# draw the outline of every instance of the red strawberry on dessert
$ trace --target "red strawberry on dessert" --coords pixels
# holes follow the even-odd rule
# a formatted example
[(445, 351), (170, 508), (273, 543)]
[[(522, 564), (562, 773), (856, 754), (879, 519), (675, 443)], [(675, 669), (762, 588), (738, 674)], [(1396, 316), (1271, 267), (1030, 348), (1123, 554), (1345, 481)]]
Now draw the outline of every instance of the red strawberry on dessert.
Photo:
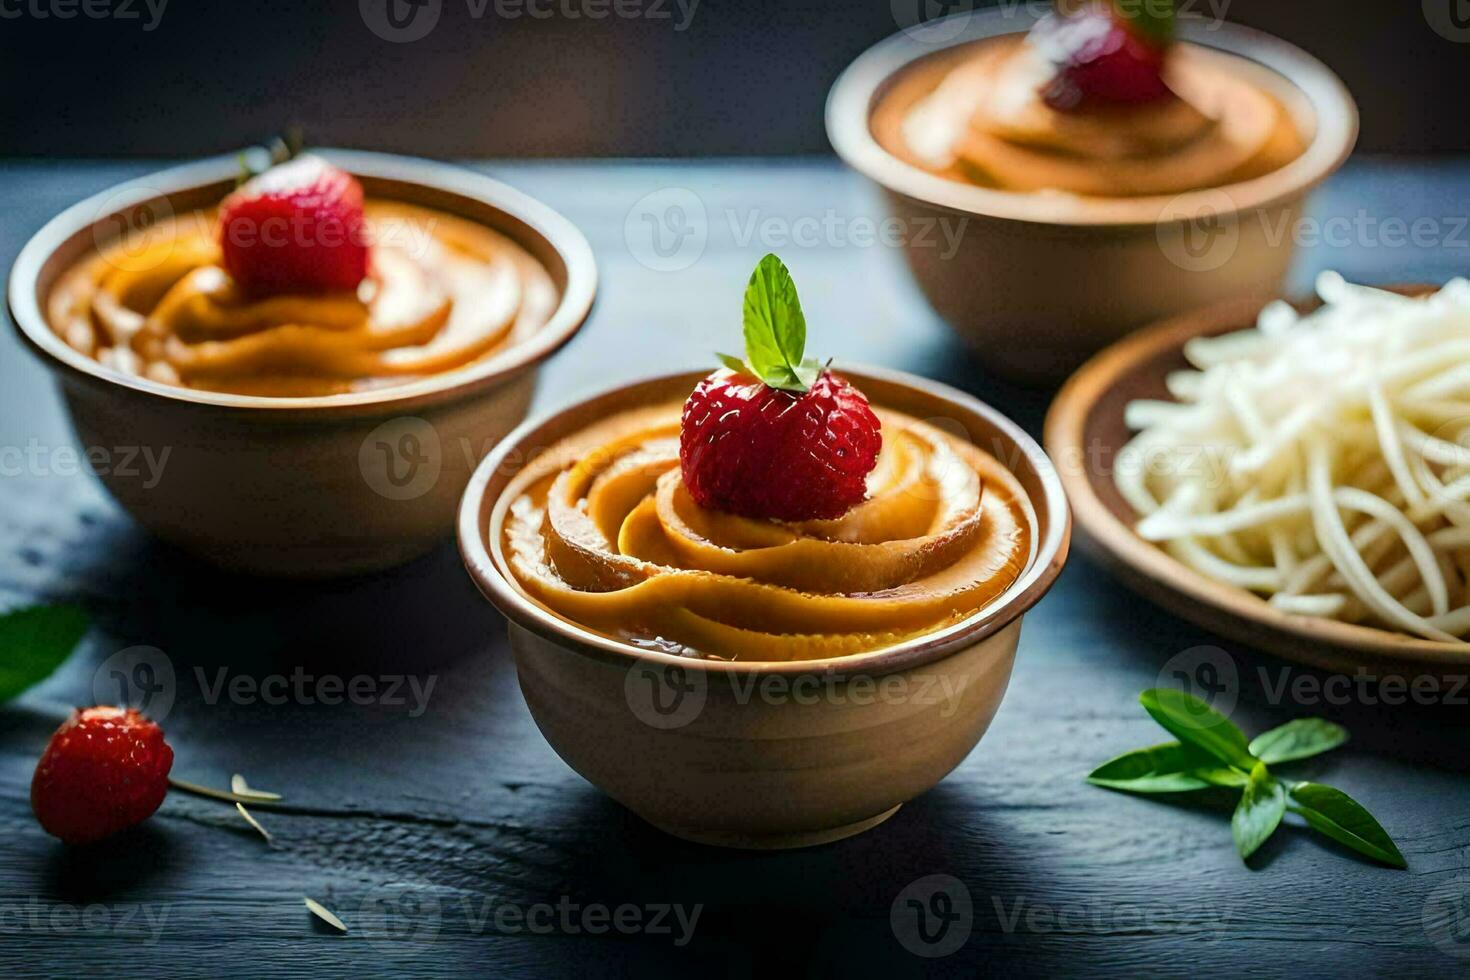
[(32, 809), (44, 830), (70, 844), (86, 844), (106, 838), (141, 822), (155, 812), (166, 795), (173, 754), (159, 727), (134, 709), (95, 707), (75, 711), (53, 735), (35, 770), (31, 791)]
[(1141, 0), (1135, 3), (1094, 2), (1069, 15), (1053, 14), (1038, 24), (1027, 40), (1056, 65), (1057, 73), (1041, 92), (1046, 104), (1059, 111), (1146, 104), (1173, 97), (1162, 73), (1174, 26), (1173, 4), (1162, 0)]
[(795, 521), (837, 518), (866, 497), (866, 476), (874, 468), (882, 443), (879, 421), (864, 395), (845, 380), (804, 356), (806, 325), (789, 271), (775, 255), (766, 255), (753, 274), (745, 296), (746, 360), (720, 355), (727, 368), (700, 381), (684, 406), (680, 437), (681, 474), (687, 491), (699, 506), (755, 518)]
[(363, 210), (364, 191), (354, 177), (314, 156), (304, 155), (272, 168), (246, 182), (220, 205), (220, 241), (225, 269), (242, 288), (256, 294), (354, 290), (367, 275), (369, 256)]

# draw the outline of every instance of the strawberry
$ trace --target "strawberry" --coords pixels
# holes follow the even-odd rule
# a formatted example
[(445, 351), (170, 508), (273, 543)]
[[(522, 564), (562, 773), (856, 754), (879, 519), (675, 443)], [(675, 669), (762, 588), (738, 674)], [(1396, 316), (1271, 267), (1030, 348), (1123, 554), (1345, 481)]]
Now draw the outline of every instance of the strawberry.
[(722, 371), (701, 380), (687, 401), (682, 415), (680, 453), (683, 481), (692, 498), (701, 506), (751, 517), (796, 521), (838, 517), (865, 498), (867, 474), (873, 469), (882, 443), (879, 422), (861, 391), (830, 371), (824, 371), (804, 394), (773, 388), (754, 377)]
[(1042, 91), (1043, 100), (1055, 110), (1068, 111), (1106, 106), (1147, 104), (1174, 96), (1162, 77), (1172, 19), (1163, 24), (1150, 21), (1147, 27), (1126, 17), (1113, 4), (1091, 4), (1068, 16), (1052, 15), (1038, 24), (1028, 40), (1057, 66), (1057, 73)]
[(837, 518), (866, 497), (866, 475), (874, 468), (882, 443), (880, 423), (864, 395), (845, 380), (804, 357), (806, 325), (789, 271), (775, 255), (766, 255), (752, 276), (745, 297), (746, 360), (721, 355), (729, 370), (717, 372), (699, 382), (683, 407), (680, 436), (681, 476), (690, 496), (698, 505), (750, 517), (790, 521)]
[(308, 154), (274, 167), (244, 183), (220, 205), (220, 242), (225, 270), (249, 293), (353, 291), (367, 275), (369, 256), (361, 186), (352, 176), (318, 158)]
[(142, 822), (156, 811), (166, 795), (173, 754), (159, 727), (136, 710), (105, 707), (75, 710), (53, 735), (36, 768), (31, 790), (32, 809), (44, 830), (69, 844), (85, 844), (106, 838)]

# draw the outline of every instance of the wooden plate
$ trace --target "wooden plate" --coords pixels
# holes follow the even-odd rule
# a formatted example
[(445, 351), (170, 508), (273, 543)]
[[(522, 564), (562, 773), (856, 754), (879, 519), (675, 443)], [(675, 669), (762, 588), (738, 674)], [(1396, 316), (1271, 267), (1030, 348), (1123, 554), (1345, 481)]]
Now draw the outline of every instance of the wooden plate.
[[(1113, 460), (1131, 435), (1124, 421), (1125, 405), (1136, 398), (1170, 399), (1164, 382), (1168, 372), (1188, 366), (1181, 349), (1190, 338), (1221, 334), (1253, 325), (1260, 306), (1255, 300), (1231, 303), (1172, 319), (1136, 333), (1101, 352), (1074, 374), (1054, 400), (1045, 423), (1045, 447), (1059, 470), (1072, 507), (1079, 548), (1114, 571), (1129, 587), (1179, 616), (1225, 636), (1293, 660), (1336, 671), (1404, 672), (1406, 668), (1442, 675), (1470, 668), (1470, 645), (1428, 640), (1371, 627), (1283, 613), (1252, 592), (1209, 579), (1133, 533), (1136, 517), (1111, 480)], [(1392, 286), (1395, 291), (1411, 295), (1432, 291), (1436, 286)], [(1304, 311), (1318, 304), (1311, 302), (1295, 304)]]

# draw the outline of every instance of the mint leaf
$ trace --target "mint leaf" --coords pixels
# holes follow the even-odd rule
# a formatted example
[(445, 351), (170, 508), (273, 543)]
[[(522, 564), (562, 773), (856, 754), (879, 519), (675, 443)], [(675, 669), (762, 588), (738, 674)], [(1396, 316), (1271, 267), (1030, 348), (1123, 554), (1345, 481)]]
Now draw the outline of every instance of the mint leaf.
[(742, 360), (731, 355), (721, 353), (717, 353), (716, 356), (724, 366), (733, 371), (743, 374), (753, 374), (752, 369)]
[(1388, 834), (1368, 811), (1342, 791), (1320, 784), (1304, 782), (1291, 787), (1290, 796), (1297, 805), (1290, 810), (1302, 816), (1312, 828), (1362, 854), (1396, 868), (1407, 868), (1407, 863)]
[(1209, 767), (1192, 770), (1191, 775), (1213, 786), (1227, 788), (1242, 789), (1248, 784), (1249, 774), (1233, 767)]
[(1285, 793), (1283, 787), (1269, 772), (1265, 764), (1257, 761), (1251, 772), (1231, 821), (1232, 835), (1238, 851), (1243, 859), (1251, 856), (1277, 829), (1285, 812)]
[(1163, 46), (1171, 41), (1175, 32), (1177, 16), (1174, 0), (1113, 0), (1113, 6), (1119, 17), (1155, 45)]
[(1140, 694), (1140, 702), (1151, 717), (1182, 742), (1194, 745), (1225, 764), (1250, 771), (1257, 761), (1250, 754), (1244, 734), (1227, 718), (1202, 700), (1172, 688), (1154, 688)]
[(824, 365), (814, 358), (805, 358), (797, 367), (794, 372), (798, 380), (803, 385), (803, 390), (808, 389), (813, 385), (824, 370)]
[(813, 373), (804, 362), (806, 324), (794, 283), (786, 266), (773, 254), (766, 254), (752, 274), (744, 298), (743, 315), (746, 361), (760, 379), (769, 386), (799, 392), (807, 391), (819, 371)]
[(1127, 752), (1104, 763), (1091, 772), (1086, 780), (1091, 784), (1128, 792), (1145, 793), (1181, 792), (1207, 788), (1211, 783), (1192, 774), (1191, 769), (1211, 766), (1213, 759), (1198, 749), (1175, 741)]
[(1271, 764), (1307, 758), (1329, 751), (1345, 743), (1348, 739), (1348, 732), (1343, 727), (1320, 718), (1304, 718), (1294, 720), (1259, 735), (1249, 743), (1249, 752), (1261, 761)]
[(0, 615), (0, 703), (10, 700), (46, 678), (68, 657), (88, 628), (88, 617), (80, 607), (73, 605), (27, 607)]

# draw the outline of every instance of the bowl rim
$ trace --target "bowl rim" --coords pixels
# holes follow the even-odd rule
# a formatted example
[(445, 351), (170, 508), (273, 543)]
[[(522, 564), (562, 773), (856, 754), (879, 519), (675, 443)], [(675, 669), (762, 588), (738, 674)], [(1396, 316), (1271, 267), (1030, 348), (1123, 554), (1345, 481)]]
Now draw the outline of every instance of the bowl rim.
[(999, 411), (958, 389), (910, 373), (852, 363), (838, 363), (835, 369), (860, 384), (866, 379), (906, 388), (948, 402), (980, 418), (1013, 444), (1043, 492), (1047, 518), (1044, 526), (1038, 514), (1038, 538), (1033, 559), (1013, 584), (992, 602), (946, 629), (864, 653), (806, 661), (726, 661), (692, 658), (646, 649), (593, 632), (558, 616), (536, 603), (502, 572), (487, 547), (487, 531), (499, 501), (486, 499), (487, 487), (512, 453), (569, 414), (603, 401), (612, 402), (636, 390), (655, 391), (684, 381), (691, 386), (709, 373), (704, 369), (670, 372), (610, 387), (530, 418), (505, 437), (474, 471), (461, 499), (457, 525), (458, 547), (467, 570), (484, 596), (513, 623), (578, 654), (623, 667), (651, 663), (722, 674), (751, 675), (819, 675), (840, 677), (884, 675), (930, 664), (973, 645), (1015, 622), (1049, 591), (1066, 560), (1070, 546), (1071, 513), (1059, 474), (1037, 441)]
[(395, 411), (472, 394), (542, 362), (571, 340), (590, 315), (597, 292), (598, 272), (593, 252), (584, 235), (573, 223), (546, 204), (489, 176), (460, 166), (396, 154), (314, 147), (308, 150), (358, 176), (441, 191), (478, 202), (522, 224), (565, 264), (566, 282), (552, 316), (529, 337), (477, 363), (400, 385), (320, 396), (268, 396), (206, 391), (154, 381), (111, 368), (71, 347), (50, 327), (37, 289), (45, 267), (63, 244), (129, 209), (174, 196), (203, 190), (239, 174), (239, 157), (227, 154), (160, 170), (114, 185), (69, 206), (42, 226), (24, 245), (11, 267), (6, 293), (10, 321), (22, 338), (52, 369), (81, 380), (100, 381), (132, 394), (168, 402), (279, 414), (348, 415), (385, 408)]
[(1196, 220), (1200, 214), (1226, 215), (1278, 205), (1306, 194), (1338, 169), (1356, 145), (1359, 121), (1356, 104), (1344, 84), (1325, 64), (1303, 50), (1272, 35), (1232, 23), (1180, 18), (1179, 39), (1252, 62), (1279, 76), (1309, 100), (1317, 122), (1313, 138), (1301, 155), (1280, 169), (1250, 180), (1172, 194), (1121, 198), (1094, 198), (1075, 195), (1042, 195), (970, 185), (934, 174), (896, 157), (878, 142), (870, 127), (875, 104), (894, 79), (920, 61), (944, 56), (954, 48), (1028, 30), (1044, 13), (1005, 5), (994, 10), (961, 12), (930, 23), (924, 28), (947, 38), (931, 44), (910, 31), (900, 31), (866, 50), (841, 73), (829, 93), (825, 114), (828, 138), (839, 158), (888, 191), (956, 212), (1041, 225), (1104, 228), (1137, 228)]
[[(1062, 464), (1058, 473), (1074, 505), (1081, 549), (1118, 573), (1120, 581), (1162, 608), (1216, 632), (1295, 661), (1339, 672), (1366, 667), (1385, 673), (1410, 667), (1463, 667), (1470, 659), (1470, 644), (1431, 640), (1361, 624), (1281, 612), (1251, 591), (1211, 579), (1136, 534), (1133, 526), (1115, 514), (1095, 487), (1107, 478), (1089, 467)], [(1138, 374), (1141, 366), (1178, 350), (1190, 338), (1216, 335), (1251, 326), (1262, 303), (1248, 298), (1229, 301), (1155, 322), (1102, 350), (1076, 371), (1056, 395), (1045, 419), (1044, 440), (1049, 451), (1071, 459), (1088, 459), (1087, 428), (1101, 401), (1123, 380)], [(1378, 287), (1407, 295), (1421, 295), (1441, 287), (1424, 283), (1399, 283)], [(1306, 294), (1282, 297), (1299, 309), (1312, 309), (1321, 302)]]

